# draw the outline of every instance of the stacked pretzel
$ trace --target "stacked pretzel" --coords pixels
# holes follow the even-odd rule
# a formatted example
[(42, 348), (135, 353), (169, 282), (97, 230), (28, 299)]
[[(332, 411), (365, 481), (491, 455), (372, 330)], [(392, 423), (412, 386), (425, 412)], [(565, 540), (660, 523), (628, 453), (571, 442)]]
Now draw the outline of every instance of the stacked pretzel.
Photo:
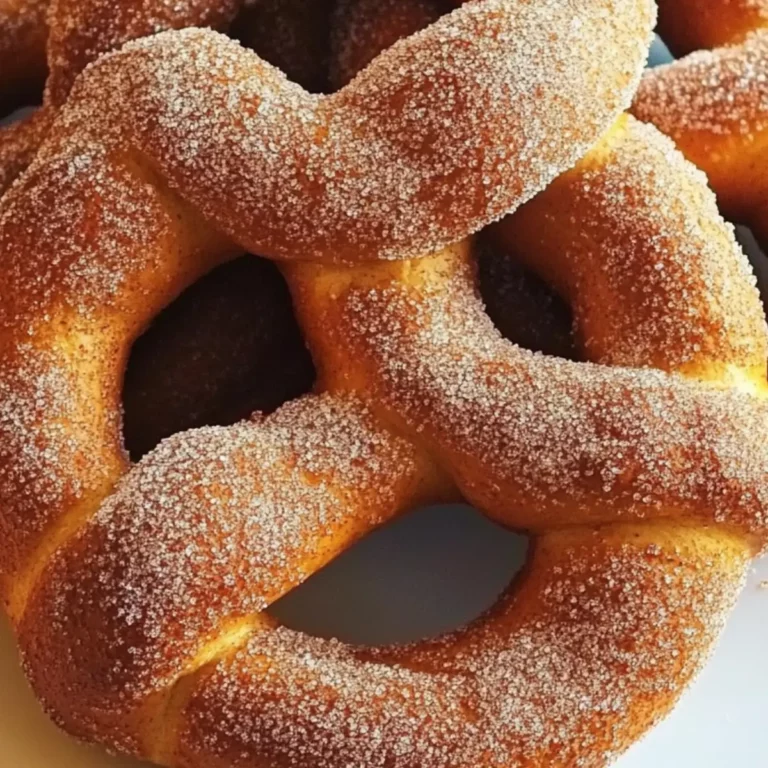
[[(0, 593), (18, 634), (30, 681), (53, 718), (74, 735), (168, 765), (417, 768), (605, 765), (669, 710), (710, 652), (751, 559), (768, 541), (768, 418), (765, 321), (748, 267), (703, 178), (657, 130), (625, 114), (644, 64), (655, 9), (649, 0), (477, 0), (435, 17), (428, 3), (347, 1), (337, 13), (344, 47), (332, 67), (339, 82), (373, 59), (347, 86), (329, 97), (312, 96), (261, 59), (212, 31), (167, 32), (103, 57), (79, 79), (36, 159), (0, 205), (0, 283), (9, 290), (0, 305)], [(198, 277), (246, 249), (279, 262), (318, 371), (316, 392), (230, 428), (206, 428), (176, 435), (132, 467), (125, 458), (120, 427), (120, 379), (131, 344), (158, 310)], [(486, 616), (448, 637), (397, 648), (357, 649), (281, 628), (267, 613), (269, 606), (361, 536), (418, 503), (462, 497), (502, 524), (531, 532), (535, 547), (529, 567)], [(472, 236), (481, 230), (555, 284), (570, 301), (588, 364), (534, 355), (502, 339), (487, 316), (476, 288)], [(375, 49), (423, 23), (430, 25), (375, 56)]]
[(767, 156), (768, 117), (768, 2), (764, 0), (659, 0), (659, 31), (674, 53), (681, 55), (697, 51), (672, 64), (652, 70), (645, 76), (637, 95), (633, 110), (639, 118), (653, 123), (673, 138), (685, 155), (706, 172), (726, 217), (750, 225), (762, 244), (768, 243), (768, 221), (766, 205), (766, 176), (763, 167)]

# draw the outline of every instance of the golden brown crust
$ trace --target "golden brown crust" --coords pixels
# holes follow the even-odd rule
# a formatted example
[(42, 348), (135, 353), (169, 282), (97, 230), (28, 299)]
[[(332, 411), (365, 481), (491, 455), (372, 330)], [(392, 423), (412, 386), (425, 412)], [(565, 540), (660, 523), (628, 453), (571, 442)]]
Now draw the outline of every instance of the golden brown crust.
[[(194, 290), (194, 298), (183, 301), (139, 344), (132, 359), (124, 394), (126, 409), (126, 442), (134, 454), (140, 456), (169, 434), (206, 423), (230, 423), (256, 410), (270, 410), (308, 389), (312, 380), (312, 365), (296, 332), (286, 292), (250, 268), (240, 279), (208, 280)], [(0, 6), (0, 69), (5, 90), (0, 97), (0, 109), (13, 104), (2, 96), (20, 95), (21, 72), (39, 87), (23, 96), (32, 103), (40, 99), (45, 71), (45, 47), (49, 22), (54, 29), (48, 48), (53, 64), (48, 105), (22, 121), (0, 129), (0, 197), (30, 163), (53, 121), (55, 104), (63, 101), (78, 73), (99, 54), (132, 38), (169, 27), (204, 24), (225, 26), (240, 3), (233, 0), (213, 0), (177, 3), (115, 0), (92, 2), (54, 0), (46, 23), (47, 2), (15, 1)], [(287, 26), (298, 19), (298, 2), (290, 15), (274, 7), (270, 16)], [(263, 45), (268, 38), (264, 29), (249, 29), (246, 17), (239, 28), (250, 31), (250, 42)], [(321, 71), (320, 60), (310, 63)]]
[[(498, 217), (533, 194), (578, 157), (619, 112), (634, 86), (637, 63), (646, 54), (635, 32), (652, 21), (648, 6), (630, 6), (631, 21), (587, 15), (581, 28), (568, 25), (570, 38), (555, 48), (541, 30), (524, 45), (510, 46), (524, 30), (540, 30), (546, 8), (526, 4), (524, 13), (512, 13), (501, 0), (495, 4), (472, 3), (435, 23), (429, 32), (402, 42), (380, 57), (347, 88), (324, 99), (313, 98), (255, 57), (246, 55), (232, 43), (196, 31), (175, 39), (174, 46), (194, 45), (197, 54), (182, 61), (168, 50), (170, 38), (156, 39), (102, 60), (101, 76), (85, 79), (77, 105), (90, 104), (98, 89), (101, 109), (120, 125), (133, 126), (131, 140), (153, 159), (163, 175), (206, 215), (217, 217), (225, 231), (247, 250), (276, 258), (293, 258), (297, 249), (310, 258), (354, 261), (381, 257), (398, 258), (433, 251)], [(593, 54), (584, 42), (609, 31), (622, 40), (621, 57), (586, 69), (583, 65)], [(115, 94), (106, 105), (99, 79), (123, 69), (122, 83), (135, 76), (129, 100)], [(210, 170), (215, 167), (242, 180), (237, 189), (224, 190)], [(175, 113), (179, 103), (168, 90), (169, 79), (187, 95), (184, 121)], [(548, 114), (524, 136), (511, 127), (531, 117), (533, 112)], [(210, 77), (231, 78), (231, 87), (210, 93)], [(495, 77), (480, 80), (482, 88), (467, 88), (494, 62)], [(535, 89), (537, 82), (553, 102), (550, 110)], [(446, 135), (443, 126), (449, 118), (455, 122), (457, 135)], [(231, 119), (233, 105), (250, 117), (245, 121)], [(261, 152), (260, 137), (268, 135), (273, 151)], [(255, 217), (260, 223), (258, 238), (247, 225)], [(433, 88), (433, 76), (441, 79), (440, 97)], [(70, 120), (88, 119), (73, 107)], [(415, 198), (419, 205), (405, 208)]]
[[(568, 308), (556, 294), (533, 273), (506, 254), (486, 236), (478, 250), (478, 272), (480, 288), (488, 312), (496, 326), (506, 338), (529, 349), (574, 359), (582, 357), (572, 336), (571, 317)], [(425, 27), (451, 8), (448, 0), (343, 0), (337, 3), (334, 13), (330, 82), (336, 87), (343, 87), (381, 52), (407, 36)], [(457, 0), (453, 5), (463, 4)]]
[(768, 192), (763, 166), (768, 144), (768, 87), (763, 74), (768, 64), (768, 29), (755, 33), (742, 43), (710, 51), (700, 51), (670, 65), (651, 70), (644, 76), (632, 109), (639, 118), (653, 123), (673, 139), (688, 158), (705, 171), (725, 213), (732, 218), (760, 228), (764, 201)]
[[(127, 411), (126, 442), (134, 454), (142, 455), (166, 435), (206, 423), (230, 423), (256, 410), (269, 410), (310, 388), (313, 367), (296, 333), (286, 292), (275, 289), (275, 281), (248, 269), (242, 280), (209, 280), (195, 290), (194, 297), (179, 304), (138, 347), (130, 365), (124, 396)], [(48, 21), (54, 29), (48, 50), (54, 63), (48, 105), (19, 122), (0, 128), (0, 195), (28, 167), (54, 120), (54, 104), (63, 100), (77, 74), (99, 54), (137, 36), (169, 27), (208, 23), (223, 26), (233, 14), (238, 2), (190, 2), (170, 4), (163, 2), (74, 2), (55, 0)], [(0, 7), (0, 55), (4, 86), (16, 85), (16, 69), (32, 74), (40, 69), (40, 91), (28, 94), (31, 102), (39, 99), (45, 67), (32, 68), (32, 59), (44, 62), (48, 26), (45, 19), (46, 2), (16, 2)], [(264, 29), (250, 29), (251, 42), (263, 44), (268, 39)], [(297, 19), (298, 3), (289, 17), (284, 8), (279, 19), (285, 26)], [(313, 60), (312, 65), (322, 71), (321, 61)], [(33, 46), (32, 31), (41, 39)], [(244, 17), (240, 29), (249, 29)], [(278, 18), (275, 7), (270, 18)]]
[(666, 0), (660, 4), (659, 31), (677, 52), (697, 51), (672, 64), (650, 70), (644, 77), (632, 109), (639, 118), (653, 123), (674, 139), (688, 159), (705, 171), (726, 215), (752, 227), (762, 242), (768, 241), (765, 212), (768, 208), (768, 187), (763, 170), (768, 147), (768, 86), (764, 75), (768, 64), (768, 2), (757, 0)]
[(28, 165), (45, 134), (42, 128), (43, 122), (51, 123), (55, 112), (65, 101), (76, 78), (85, 67), (105, 52), (116, 49), (128, 41), (165, 30), (196, 26), (227, 27), (244, 0), (183, 0), (179, 2), (164, 0), (0, 0), (0, 117), (17, 106), (39, 104), (45, 82), (45, 120), (36, 120), (37, 130), (25, 132), (23, 143), (18, 134), (8, 136), (0, 132), (0, 196), (15, 177)]
[[(0, 520), (4, 538), (0, 555), (5, 575), (24, 567), (35, 569), (32, 553), (41, 547), (48, 552), (68, 529), (66, 509), (75, 521), (86, 517), (126, 467), (120, 439), (120, 380), (131, 343), (159, 310), (173, 299), (182, 288), (212, 267), (207, 247), (221, 259), (230, 253), (201, 223), (185, 215), (179, 203), (151, 187), (142, 169), (98, 155), (80, 155), (74, 167), (62, 158), (27, 174), (3, 199), (0, 235), (0, 268), (7, 285), (27, 286), (25, 291), (9, 290), (0, 306), (0, 333), (4, 336), (1, 394), (3, 446), (0, 455), (3, 514)], [(21, 578), (10, 592), (4, 587), (6, 603), (22, 600), (27, 585)], [(112, 305), (113, 326), (102, 326), (104, 315), (95, 311), (99, 302), (105, 310), (111, 296), (119, 300)], [(99, 254), (98, 268), (82, 271), (84, 254)], [(59, 344), (57, 327), (67, 329), (67, 341)], [(82, 375), (74, 377), (69, 373), (76, 359)], [(69, 167), (69, 183), (64, 186), (61, 171)], [(48, 265), (35, 278), (35, 263)], [(62, 243), (51, 259), (51, 242)], [(169, 272), (182, 282), (168, 280)], [(76, 304), (61, 300), (68, 295)], [(37, 254), (31, 260), (21, 254)]]
[[(764, 436), (768, 423), (768, 403), (763, 399), (765, 370), (758, 375), (752, 366), (734, 369), (732, 380), (718, 369), (701, 373), (706, 385), (649, 369), (596, 366), (540, 357), (510, 345), (495, 332), (474, 289), (469, 250), (458, 248), (413, 263), (359, 267), (353, 273), (303, 265), (291, 266), (292, 281), (303, 288), (297, 305), (326, 386), (357, 390), (362, 381), (382, 413), (425, 442), (448, 467), (468, 500), (508, 524), (534, 530), (576, 523), (600, 523), (658, 517), (718, 522), (763, 537), (768, 523), (763, 477), (768, 465), (768, 448)], [(694, 307), (710, 303), (729, 315), (722, 298), (725, 284), (701, 280), (688, 297)], [(602, 318), (605, 329), (617, 303), (632, 310), (632, 295), (615, 292), (610, 301), (591, 307), (592, 318), (582, 318), (582, 328)], [(762, 318), (762, 308), (745, 271), (739, 277), (753, 317)], [(701, 277), (722, 258), (733, 258), (734, 245), (726, 251), (709, 251), (708, 264), (697, 265)], [(628, 271), (645, 264), (643, 249), (627, 252)], [(674, 309), (662, 303), (651, 310), (657, 318)], [(575, 274), (574, 266), (561, 257), (560, 272)], [(670, 348), (678, 349), (678, 334), (670, 334)], [(756, 349), (766, 335), (761, 327)], [(685, 371), (685, 361), (672, 370)], [(697, 325), (695, 314), (687, 323)]]
[(308, 764), (321, 768), (349, 765), (407, 768), (478, 766), (493, 768), (561, 768), (606, 766), (664, 714), (705, 659), (702, 652), (714, 639), (720, 625), (713, 614), (728, 610), (738, 589), (745, 560), (741, 545), (706, 533), (647, 527), (551, 533), (538, 540), (523, 582), (503, 595), (491, 613), (455, 635), (402, 648), (356, 649), (335, 642), (304, 637), (284, 627), (256, 635), (242, 650), (227, 656), (200, 678), (181, 714), (178, 743), (171, 755), (185, 768), (240, 766), (292, 768)]
[(654, 128), (625, 115), (575, 167), (561, 176), (550, 187), (492, 230), (498, 242), (522, 262), (538, 270), (571, 303), (587, 358), (610, 365), (657, 368), (740, 386), (744, 375), (762, 386), (768, 349), (764, 318), (750, 265), (733, 237), (733, 228), (722, 220), (704, 175), (687, 162), (671, 141)]
[(728, 44), (742, 41), (754, 30), (768, 26), (768, 0), (657, 0), (659, 8), (658, 30), (665, 42), (676, 55), (681, 56), (702, 48), (715, 48)]
[[(31, 682), (53, 717), (76, 734), (179, 767), (434, 768), (604, 766), (666, 712), (704, 661), (737, 594), (751, 555), (768, 540), (768, 402), (764, 397), (765, 327), (752, 281), (703, 181), (653, 130), (624, 118), (588, 152), (617, 113), (643, 58), (628, 31), (651, 12), (642, 0), (595, 0), (574, 45), (545, 46), (549, 67), (497, 60), (493, 41), (504, 19), (505, 56), (522, 33), (528, 56), (543, 19), (575, 11), (561, 0), (539, 3), (529, 16), (508, 0), (473, 2), (382, 56), (335, 99), (311, 99), (259, 61), (210, 32), (164, 34), (101, 60), (80, 82), (38, 159), (0, 205), (0, 281), (10, 289), (0, 313), (0, 586), (14, 619)], [(199, 275), (255, 242), (280, 259), (319, 373), (318, 391), (264, 419), (172, 437), (129, 472), (120, 448), (117, 383), (130, 344), (152, 315)], [(527, 571), (487, 617), (453, 635), (413, 646), (362, 651), (277, 628), (264, 613), (270, 604), (358, 537), (417, 502), (454, 496), (457, 485), (468, 499), (505, 525), (536, 531), (535, 554)], [(383, 196), (417, 158), (425, 186), (453, 197), (451, 234), (458, 240), (493, 219), (500, 200), (511, 207), (566, 168), (581, 151), (585, 159), (501, 226), (500, 235), (543, 250), (525, 255), (572, 296), (583, 289), (585, 269), (624, 213), (625, 259), (609, 259), (599, 301), (578, 305), (577, 322), (597, 363), (574, 363), (533, 355), (501, 340), (482, 309), (468, 242), (416, 260), (403, 259), (422, 241), (438, 247), (428, 202), (412, 192), (393, 236)], [(323, 176), (375, 169), (356, 149), (345, 120), (366, 140), (383, 136), (397, 146), (372, 186), (346, 186), (376, 208), (344, 238), (317, 214), (355, 201)], [(483, 195), (471, 163), (452, 166), (451, 185), (439, 173), (474, 132), (501, 154), (515, 133), (519, 157), (500, 161)], [(531, 76), (548, 85), (563, 56), (561, 104), (572, 98), (573, 114), (498, 127), (498, 114), (541, 107)], [(494, 64), (522, 79), (526, 91), (509, 100), (511, 80), (475, 96), (461, 88)], [(464, 108), (451, 132), (416, 158), (407, 133), (415, 114), (430, 139)], [(608, 53), (576, 90), (571, 75), (599, 40)], [(422, 77), (417, 45), (425, 46), (439, 90)], [(338, 134), (353, 163), (323, 154)], [(660, 213), (646, 212), (655, 194), (678, 202)], [(685, 285), (685, 303), (669, 290), (667, 268)], [(649, 180), (638, 179), (622, 154), (641, 159)], [(555, 210), (564, 217), (566, 249), (550, 222)], [(591, 205), (577, 196), (590, 183), (603, 190)], [(289, 197), (308, 220), (287, 218)], [(568, 215), (575, 200), (584, 206), (584, 222)], [(286, 157), (304, 172), (285, 176)], [(205, 106), (193, 86), (207, 85)]]
[(115, 50), (129, 41), (165, 30), (197, 26), (201, 27), (224, 28), (231, 22), (243, 0), (183, 0), (179, 3), (160, 0), (52, 0), (48, 20), (50, 31), (48, 46), (48, 54), (51, 70), (47, 86), (47, 102), (55, 107), (61, 106), (66, 99), (78, 74), (90, 63), (106, 52)]
[[(50, 63), (46, 94), (47, 121), (52, 121), (53, 113), (66, 99), (77, 76), (90, 63), (104, 53), (118, 48), (128, 41), (164, 30), (207, 26), (218, 29), (231, 27), (230, 32), (288, 74), (290, 78), (312, 90), (322, 91), (328, 88), (327, 68), (330, 45), (330, 17), (332, 0), (265, 0), (252, 4), (239, 0), (184, 0), (172, 3), (165, 0), (3, 0), (0, 4), (0, 70), (4, 75), (0, 87), (0, 117), (17, 106), (39, 104)], [(23, 145), (18, 136), (0, 136), (0, 194), (29, 163), (44, 134), (39, 120), (37, 133), (26, 132)]]
[[(248, 626), (261, 611), (364, 534), (423, 496), (428, 469), (410, 442), (393, 435), (373, 419), (361, 401), (327, 395), (294, 401), (272, 416), (232, 427), (197, 430), (167, 440), (127, 476), (95, 517), (48, 572), (30, 603), (20, 630), (31, 680), (62, 725), (82, 738), (105, 740), (125, 751), (147, 755), (136, 720), (144, 717), (143, 708), (199, 664), (208, 644), (221, 641), (234, 624)], [(159, 572), (166, 572), (174, 584), (156, 578)]]

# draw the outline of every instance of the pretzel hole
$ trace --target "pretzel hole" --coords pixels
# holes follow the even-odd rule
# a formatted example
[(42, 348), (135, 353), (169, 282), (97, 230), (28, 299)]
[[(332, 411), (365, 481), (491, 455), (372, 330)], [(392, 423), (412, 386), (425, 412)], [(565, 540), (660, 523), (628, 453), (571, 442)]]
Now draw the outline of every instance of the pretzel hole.
[(310, 391), (316, 374), (297, 323), (286, 283), (273, 263), (257, 257), (244, 256), (211, 272), (192, 286), (155, 318), (150, 328), (134, 343), (125, 375), (123, 394), (125, 446), (135, 461), (169, 435), (203, 425), (230, 425), (258, 411), (271, 412), (287, 401)]
[(357, 645), (375, 645), (410, 642), (437, 636), (465, 625), (489, 609), (525, 563), (529, 540), (496, 525), (471, 507), (464, 505), (441, 505), (418, 509), (369, 535), (270, 608), (270, 613), (288, 627), (316, 636), (334, 638)]
[(477, 242), (476, 252), (479, 289), (489, 317), (503, 336), (519, 346), (538, 352), (574, 360), (582, 359), (574, 334), (574, 321), (572, 309), (566, 301), (535, 273), (517, 262), (514, 258), (492, 243), (489, 238), (481, 236)]
[(8, 73), (4, 72), (0, 76), (0, 124), (9, 123), (21, 118), (32, 109), (41, 106), (43, 99), (43, 90), (47, 73), (47, 67), (42, 60), (42, 50), (25, 57), (22, 65), (17, 61), (11, 65), (11, 72), (9, 76), (2, 77)]
[(310, 4), (304, 0), (259, 0), (259, 2), (245, 4), (228, 31), (229, 36), (239, 41), (244, 47), (252, 49), (263, 59), (282, 70), (288, 78), (313, 93), (326, 93), (331, 91), (326, 65), (331, 55), (331, 17), (337, 0), (314, 0)]

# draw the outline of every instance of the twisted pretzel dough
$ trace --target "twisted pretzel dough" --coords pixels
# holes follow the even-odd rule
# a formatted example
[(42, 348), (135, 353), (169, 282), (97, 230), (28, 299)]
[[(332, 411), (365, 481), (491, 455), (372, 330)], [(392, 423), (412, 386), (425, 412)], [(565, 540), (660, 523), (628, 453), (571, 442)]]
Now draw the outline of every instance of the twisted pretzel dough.
[[(702, 179), (657, 133), (624, 117), (579, 165), (519, 212), (538, 218), (544, 247), (555, 234), (548, 217), (577, 206), (587, 184), (603, 185), (581, 235), (577, 218), (564, 217), (568, 248), (541, 251), (541, 269), (563, 275), (563, 289), (581, 295), (585, 271), (622, 212), (631, 238), (623, 260), (608, 258), (599, 302), (584, 300), (577, 315), (596, 362), (665, 367), (669, 372), (554, 361), (511, 346), (496, 334), (477, 297), (467, 242), (415, 260), (379, 258), (406, 255), (433, 203), (417, 192), (430, 183), (454, 219), (449, 233), (463, 237), (559, 174), (617, 118), (645, 58), (635, 30), (653, 25), (649, 5), (641, 0), (527, 3), (487, 0), (468, 5), (391, 49), (335, 98), (312, 100), (257, 59), (211, 32), (166, 33), (105, 58), (84, 76), (41, 154), (0, 206), (0, 278), (11, 299), (0, 306), (0, 588), (17, 630), (31, 682), (53, 716), (72, 733), (171, 765), (207, 766), (601, 766), (667, 711), (704, 660), (738, 591), (750, 556), (766, 542), (767, 405), (764, 400), (766, 343), (762, 312), (746, 266)], [(209, 428), (173, 437), (128, 473), (119, 435), (119, 377), (130, 342), (152, 315), (195, 276), (254, 243), (281, 260), (320, 374), (318, 393), (231, 429)], [(264, 609), (358, 537), (417, 502), (454, 497), (457, 488), (496, 520), (537, 532), (534, 556), (525, 574), (484, 618), (452, 636), (403, 648), (357, 650), (274, 626)], [(388, 164), (364, 181), (337, 178), (373, 164), (355, 154), (361, 137), (387, 138)], [(517, 147), (520, 157), (503, 156), (481, 202), (466, 191), (480, 189), (471, 159), (482, 136), (483, 158)], [(390, 227), (386, 192), (414, 177), (409, 160), (425, 175)], [(646, 152), (639, 180), (617, 176), (618, 158), (627, 150)], [(498, 75), (492, 92), (469, 93), (481, 64)], [(513, 126), (492, 122), (509, 105), (538, 122)], [(657, 189), (677, 200), (672, 209), (643, 207)], [(428, 52), (432, 82), (407, 62)], [(667, 291), (678, 272), (685, 276), (684, 301)], [(558, 113), (539, 115), (545, 85)], [(371, 210), (348, 207), (362, 187)], [(206, 84), (207, 108), (198, 100), (195, 84)], [(440, 176), (449, 162), (454, 189)], [(636, 322), (616, 323), (619, 308)], [(591, 64), (598, 40), (605, 57)], [(553, 47), (551, 29), (567, 35)], [(432, 228), (424, 239), (441, 246)], [(446, 103), (455, 121), (446, 129)]]
[[(572, 318), (568, 309), (554, 292), (531, 271), (522, 267), (519, 260), (510, 259), (505, 252), (510, 249), (503, 243), (494, 243), (492, 238), (485, 237), (477, 245), (478, 277), (488, 312), (505, 337), (527, 348), (573, 359), (582, 357), (574, 340)], [(380, 53), (402, 39), (434, 22), (451, 7), (449, 0), (339, 0), (334, 9), (331, 42), (332, 57), (329, 79), (333, 88), (342, 88)]]
[(768, 3), (763, 0), (661, 0), (660, 5), (659, 31), (675, 52), (682, 53), (701, 48), (714, 48), (696, 52), (670, 65), (650, 70), (643, 79), (632, 110), (637, 116), (653, 123), (673, 138), (687, 157), (706, 172), (726, 216), (749, 225), (763, 244), (768, 242), (765, 162), (768, 121), (768, 89), (765, 74), (768, 69)]
[(4, 73), (0, 90), (0, 115), (20, 105), (35, 103), (48, 71), (43, 109), (8, 127), (0, 127), (0, 196), (29, 164), (52, 123), (56, 112), (66, 99), (77, 75), (91, 62), (105, 52), (119, 47), (127, 41), (166, 29), (207, 24), (224, 24), (231, 20), (240, 0), (183, 0), (179, 3), (170, 3), (165, 0), (3, 0), (0, 10), (0, 70)]
[(294, 79), (309, 86), (320, 86), (324, 81), (323, 47), (327, 47), (329, 32), (323, 30), (321, 22), (329, 12), (328, 0), (260, 0), (255, 6), (243, 0), (182, 0), (176, 3), (165, 0), (3, 0), (0, 4), (0, 72), (4, 73), (0, 87), (0, 116), (18, 106), (36, 103), (48, 70), (43, 111), (8, 128), (0, 128), (0, 196), (30, 162), (52, 122), (56, 112), (65, 101), (77, 76), (90, 63), (106, 52), (117, 49), (128, 41), (164, 30), (198, 26), (226, 29), (234, 23), (232, 32), (243, 39), (269, 61), (286, 71)]
[[(621, 262), (627, 246), (644, 252), (648, 267), (643, 277), (644, 291), (636, 297), (635, 303), (651, 294), (657, 306), (679, 304), (689, 290), (698, 291), (684, 267), (704, 250), (715, 251), (726, 248), (731, 233), (704, 229), (699, 237), (676, 237), (686, 210), (694, 211), (706, 203), (690, 194), (700, 188), (700, 179), (688, 188), (689, 201), (683, 207), (676, 198), (680, 182), (669, 178), (682, 173), (690, 177), (690, 169), (681, 163), (670, 143), (628, 117), (623, 117), (578, 166), (493, 230), (497, 245), (514, 255), (515, 259), (540, 271), (574, 307), (588, 357), (613, 364), (641, 365), (652, 359), (654, 366), (671, 371), (684, 364), (686, 373), (707, 378), (724, 378), (742, 386), (737, 346), (747, 339), (761, 339), (763, 321), (742, 308), (744, 303), (738, 291), (727, 296), (728, 306), (735, 308), (740, 328), (712, 320), (707, 332), (693, 338), (690, 323), (678, 321), (672, 313), (662, 321), (647, 309), (644, 318), (619, 310), (609, 319), (615, 334), (601, 343), (592, 328), (584, 328), (584, 302), (600, 304), (606, 300), (603, 292), (619, 290), (619, 286), (606, 284), (611, 275), (604, 265), (607, 258)], [(335, 80), (341, 85), (354, 74), (345, 62), (366, 64), (378, 51), (442, 15), (447, 0), (342, 0), (337, 11), (337, 52), (338, 65)], [(595, 252), (583, 265), (577, 283), (564, 284), (559, 265), (550, 268), (544, 259), (546, 253), (584, 251), (583, 239), (589, 239)], [(552, 328), (543, 327), (548, 345), (570, 352), (554, 335)], [(629, 294), (637, 275), (625, 272), (620, 290)], [(706, 279), (719, 282), (727, 292), (730, 278), (720, 270)], [(749, 375), (753, 382), (763, 380), (763, 363), (759, 363)], [(584, 223), (577, 232), (561, 223), (578, 218)], [(618, 338), (624, 338), (621, 356), (607, 355), (607, 349), (619, 350)], [(705, 352), (718, 336), (731, 341)], [(655, 73), (666, 71), (662, 68), (645, 74), (643, 87)], [(668, 19), (663, 13), (659, 26), (666, 34)], [(711, 310), (707, 307), (691, 310), (711, 317)], [(624, 214), (628, 207), (638, 211), (630, 219)], [(736, 263), (744, 264), (742, 256), (733, 248)], [(527, 297), (524, 289), (514, 296), (519, 301)], [(664, 328), (652, 326), (663, 321)]]

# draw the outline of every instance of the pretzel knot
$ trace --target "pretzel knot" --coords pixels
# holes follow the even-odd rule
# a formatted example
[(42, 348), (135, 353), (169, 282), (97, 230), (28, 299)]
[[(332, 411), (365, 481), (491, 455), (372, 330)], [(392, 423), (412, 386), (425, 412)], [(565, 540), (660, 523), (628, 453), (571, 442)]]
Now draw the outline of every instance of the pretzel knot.
[[(15, 625), (31, 683), (55, 720), (75, 735), (166, 764), (184, 766), (602, 766), (668, 710), (708, 653), (754, 554), (767, 540), (765, 322), (749, 270), (702, 177), (653, 129), (621, 114), (638, 80), (654, 18), (646, 0), (484, 1), (470, 3), (388, 50), (334, 97), (311, 97), (252, 54), (212, 32), (165, 33), (104, 58), (82, 78), (37, 159), (0, 207), (0, 498), (0, 591)], [(231, 428), (207, 428), (174, 436), (130, 469), (120, 442), (120, 378), (130, 344), (155, 313), (193, 280), (244, 247), (280, 259), (320, 375), (317, 393)], [(503, 524), (532, 532), (536, 544), (527, 570), (483, 618), (448, 637), (397, 648), (358, 649), (277, 627), (265, 609), (359, 537), (416, 504), (461, 496)], [(475, 289), (469, 235), (518, 207), (491, 232), (570, 296), (591, 364), (535, 356), (503, 340), (491, 325)]]

